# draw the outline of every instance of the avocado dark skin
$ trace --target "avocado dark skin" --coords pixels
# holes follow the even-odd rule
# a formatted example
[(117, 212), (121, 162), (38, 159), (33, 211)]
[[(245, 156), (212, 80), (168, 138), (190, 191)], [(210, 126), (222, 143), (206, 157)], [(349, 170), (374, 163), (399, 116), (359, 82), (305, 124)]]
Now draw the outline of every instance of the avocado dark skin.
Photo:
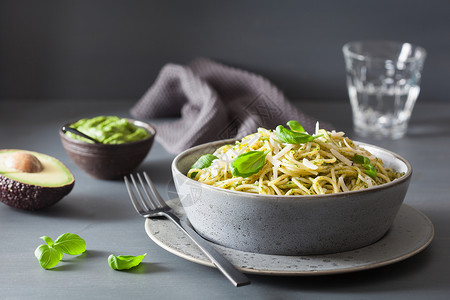
[(26, 184), (10, 179), (0, 174), (0, 200), (7, 205), (16, 208), (35, 211), (45, 208), (54, 204), (60, 200), (69, 193), (73, 189), (74, 183), (59, 187), (45, 187)]

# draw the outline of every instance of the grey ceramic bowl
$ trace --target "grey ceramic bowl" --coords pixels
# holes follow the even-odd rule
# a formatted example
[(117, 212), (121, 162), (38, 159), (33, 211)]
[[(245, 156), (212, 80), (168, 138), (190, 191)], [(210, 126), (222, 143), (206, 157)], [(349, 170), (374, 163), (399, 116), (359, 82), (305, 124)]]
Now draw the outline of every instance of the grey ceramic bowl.
[(179, 154), (172, 163), (172, 172), (176, 188), (187, 217), (197, 232), (210, 241), (228, 247), (248, 252), (283, 255), (303, 255), (332, 253), (352, 250), (372, 244), (381, 238), (390, 228), (405, 197), (412, 173), (411, 163), (394, 153), (372, 145), (359, 143), (363, 147), (383, 160), (385, 165), (405, 174), (400, 178), (390, 183), (363, 190), (324, 195), (302, 196), (271, 196), (232, 191), (210, 186), (191, 179), (185, 175), (190, 167), (202, 154), (211, 153), (220, 146), (235, 142), (232, 140), (214, 142), (194, 147)]
[(152, 126), (146, 123), (128, 118), (128, 121), (139, 127), (146, 129), (151, 135), (147, 138), (139, 141), (121, 144), (93, 144), (74, 139), (64, 134), (62, 129), (64, 126), (68, 127), (72, 122), (66, 124), (60, 128), (59, 133), (61, 141), (67, 153), (77, 166), (92, 177), (100, 179), (117, 179), (129, 174), (144, 160), (151, 148), (155, 137), (156, 131)]

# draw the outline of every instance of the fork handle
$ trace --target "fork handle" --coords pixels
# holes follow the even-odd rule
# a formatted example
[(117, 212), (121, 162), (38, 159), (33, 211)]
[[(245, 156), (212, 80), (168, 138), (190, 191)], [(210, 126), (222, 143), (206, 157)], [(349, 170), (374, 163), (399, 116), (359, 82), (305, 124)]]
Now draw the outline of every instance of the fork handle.
[(172, 221), (189, 237), (227, 278), (237, 287), (245, 285), (250, 284), (250, 280), (242, 273), (235, 268), (230, 262), (208, 243), (195, 231), (187, 224), (181, 220), (174, 214), (170, 212), (160, 212), (165, 216)]

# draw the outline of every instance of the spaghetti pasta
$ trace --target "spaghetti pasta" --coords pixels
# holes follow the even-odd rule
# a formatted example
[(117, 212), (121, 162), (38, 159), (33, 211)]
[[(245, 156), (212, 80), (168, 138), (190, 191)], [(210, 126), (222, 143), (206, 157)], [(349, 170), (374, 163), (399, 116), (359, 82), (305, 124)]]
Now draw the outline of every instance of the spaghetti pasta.
[[(213, 154), (217, 159), (213, 160), (209, 166), (202, 168), (191, 168), (188, 172), (188, 176), (200, 182), (225, 189), (259, 194), (278, 195), (312, 195), (336, 193), (358, 190), (386, 183), (402, 176), (402, 174), (384, 166), (382, 160), (356, 144), (342, 132), (328, 131), (316, 127), (315, 136), (305, 143), (287, 143), (282, 141), (276, 131), (260, 128), (256, 132), (245, 137), (233, 145), (226, 145), (217, 149)], [(260, 151), (259, 156), (264, 152), (264, 165), (253, 174), (247, 177), (234, 176), (232, 163), (241, 155), (253, 151)]]

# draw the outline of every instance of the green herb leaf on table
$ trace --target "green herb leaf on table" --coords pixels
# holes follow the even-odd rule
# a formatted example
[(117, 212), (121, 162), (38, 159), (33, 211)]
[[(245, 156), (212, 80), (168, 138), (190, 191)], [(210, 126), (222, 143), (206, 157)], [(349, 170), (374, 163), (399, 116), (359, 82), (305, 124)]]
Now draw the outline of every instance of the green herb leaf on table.
[(364, 168), (364, 172), (374, 179), (377, 177), (377, 169), (371, 164), (370, 159), (366, 157), (361, 155), (355, 154), (353, 158), (353, 162), (359, 164), (361, 164)]
[[(190, 169), (201, 169), (209, 167), (215, 159), (219, 159), (214, 155), (210, 154), (207, 154), (203, 155), (192, 165)], [(191, 174), (191, 178), (194, 178), (197, 174), (197, 172), (195, 172)]]
[(115, 270), (122, 270), (129, 269), (138, 265), (139, 265), (147, 254), (146, 252), (145, 254), (136, 256), (126, 255), (122, 255), (116, 256), (112, 254), (108, 257), (108, 263), (111, 268)]
[(43, 236), (39, 238), (41, 238), (41, 239), (45, 241), (45, 242), (50, 248), (58, 250), (60, 258), (58, 259), (61, 260), (63, 256), (63, 252), (58, 248), (56, 248), (54, 247), (54, 243), (52, 239), (50, 237), (46, 236)]
[(69, 233), (65, 233), (57, 238), (54, 242), (50, 237), (46, 236), (42, 236), (41, 239), (45, 241), (46, 244), (42, 244), (37, 247), (35, 251), (35, 255), (39, 262), (42, 268), (49, 269), (55, 267), (63, 257), (63, 252), (67, 254), (73, 255), (77, 255), (85, 252), (86, 248), (86, 244), (84, 240), (77, 235)]
[(39, 237), (43, 240), (44, 240), (47, 245), (51, 247), (52, 245), (53, 247), (53, 241), (50, 237), (46, 236), (41, 236), (43, 237)]
[(40, 264), (42, 268), (47, 269), (48, 269), (52, 268), (58, 264), (61, 259), (62, 255), (62, 254), (59, 250), (52, 247), (46, 244), (42, 244), (36, 248), (35, 253), (34, 253)]
[(86, 244), (84, 240), (82, 238), (75, 234), (70, 233), (66, 233), (61, 235), (56, 239), (54, 243), (54, 247), (57, 248), (61, 249), (62, 252), (71, 255), (78, 255), (84, 253), (86, 249)]
[(264, 165), (266, 156), (268, 152), (260, 151), (249, 151), (251, 152), (244, 153), (236, 157), (230, 166), (231, 172), (235, 177), (248, 177), (252, 175), (257, 173)]
[(318, 137), (315, 137), (310, 135), (303, 132), (294, 131), (287, 129), (283, 126), (279, 124), (276, 128), (276, 134), (277, 136), (282, 142), (290, 144), (296, 144), (305, 143), (313, 140)]

